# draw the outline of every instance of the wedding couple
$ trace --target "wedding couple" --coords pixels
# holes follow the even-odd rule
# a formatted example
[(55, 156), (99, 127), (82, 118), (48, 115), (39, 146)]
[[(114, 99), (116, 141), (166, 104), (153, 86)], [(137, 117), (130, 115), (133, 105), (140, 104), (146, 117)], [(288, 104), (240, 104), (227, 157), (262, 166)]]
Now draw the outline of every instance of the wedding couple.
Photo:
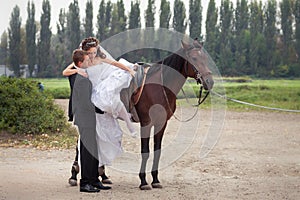
[[(70, 82), (71, 89), (70, 106), (72, 113), (69, 109), (69, 118), (75, 118), (74, 123), (78, 128), (80, 134), (80, 138), (78, 144), (80, 166), (81, 168), (80, 192), (98, 192), (102, 189), (110, 189), (111, 187), (105, 185), (104, 187), (97, 176), (102, 175), (102, 182), (108, 177), (104, 174), (104, 165), (110, 165), (114, 159), (122, 153), (121, 141), (122, 137), (122, 131), (116, 118), (124, 120), (133, 138), (137, 136), (137, 132), (130, 119), (130, 114), (128, 114), (126, 109), (120, 98), (120, 93), (122, 89), (128, 87), (132, 78), (135, 74), (134, 65), (121, 58), (119, 62), (114, 60), (105, 50), (100, 47), (99, 42), (96, 38), (91, 37), (83, 40), (79, 48), (73, 52), (73, 65), (69, 65), (63, 72), (63, 76), (69, 76), (76, 75), (75, 81)], [(72, 178), (73, 176), (73, 167), (72, 169)], [(75, 175), (76, 184), (77, 182), (75, 173)], [(76, 172), (78, 173), (79, 169)]]

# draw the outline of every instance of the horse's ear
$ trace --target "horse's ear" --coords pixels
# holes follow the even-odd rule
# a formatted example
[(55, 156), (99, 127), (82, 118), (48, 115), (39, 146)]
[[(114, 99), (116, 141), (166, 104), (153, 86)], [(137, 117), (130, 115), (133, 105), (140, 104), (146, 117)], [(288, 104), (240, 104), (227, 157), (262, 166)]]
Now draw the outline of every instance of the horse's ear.
[(182, 48), (187, 50), (187, 48), (188, 50), (190, 46), (189, 43), (186, 42), (182, 40), (181, 41)]
[(199, 42), (197, 37), (193, 42), (193, 45), (197, 48), (202, 48), (203, 44), (203, 42)]

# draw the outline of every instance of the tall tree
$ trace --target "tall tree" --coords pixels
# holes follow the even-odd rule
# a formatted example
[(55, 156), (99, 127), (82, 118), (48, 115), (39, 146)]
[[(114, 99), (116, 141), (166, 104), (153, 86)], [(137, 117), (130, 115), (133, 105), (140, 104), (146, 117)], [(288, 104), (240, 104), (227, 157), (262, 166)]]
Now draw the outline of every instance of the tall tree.
[[(21, 27), (20, 33), (21, 35), (20, 50), (20, 64), (27, 64), (28, 62), (27, 55), (26, 40), (26, 32), (25, 27)], [(25, 70), (25, 68), (22, 69)], [(27, 74), (26, 75), (27, 77)]]
[(105, 33), (104, 37), (105, 37), (104, 39), (108, 38), (110, 35), (110, 30), (112, 18), (113, 6), (110, 0), (109, 0), (106, 5), (105, 14)]
[(112, 15), (111, 25), (110, 34), (111, 36), (121, 32), (120, 25), (119, 27), (118, 12), (118, 8), (116, 4), (113, 4)]
[[(171, 12), (170, 2), (166, 0), (161, 0), (160, 9), (160, 21), (159, 26), (160, 28), (169, 29), (170, 26)], [(158, 42), (165, 47), (171, 47), (170, 37), (166, 30), (159, 30), (158, 35)], [(159, 60), (165, 57), (170, 53), (166, 51), (157, 50), (156, 53), (157, 56), (156, 60)]]
[(174, 30), (179, 32), (181, 33), (185, 33), (187, 25), (186, 18), (186, 11), (184, 3), (180, 0), (175, 0), (174, 4), (173, 21), (173, 26)]
[(60, 9), (59, 18), (57, 25), (57, 29), (56, 40), (54, 38), (53, 41), (54, 41), (52, 47), (53, 45), (54, 51), (54, 56), (55, 60), (54, 67), (55, 65), (58, 73), (61, 74), (61, 71), (70, 63), (72, 59), (70, 53), (70, 51), (67, 46), (68, 45), (67, 28), (66, 26), (67, 22), (67, 15), (64, 9)]
[[(295, 47), (297, 54), (298, 59), (298, 63), (300, 63), (300, 6), (300, 0), (295, 0), (294, 12), (295, 22)], [(300, 64), (299, 65), (298, 67), (300, 68)]]
[(126, 22), (127, 18), (125, 14), (125, 10), (123, 1), (122, 0), (118, 0), (116, 4), (113, 4), (113, 6), (111, 22), (110, 36), (111, 36), (118, 33), (122, 32), (126, 30)]
[(160, 28), (164, 28), (169, 29), (170, 24), (171, 14), (170, 2), (166, 0), (161, 0), (160, 11), (160, 22), (159, 26)]
[(9, 60), (10, 66), (14, 72), (15, 76), (20, 77), (20, 62), (21, 58), (20, 57), (21, 53), (20, 49), (21, 41), (21, 25), (20, 8), (17, 6), (15, 6), (11, 14), (10, 23), (10, 28), (8, 29), (9, 35)]
[[(137, 30), (133, 30), (135, 31), (129, 31), (127, 35), (126, 45), (127, 45), (135, 49), (133, 52), (130, 52), (126, 53), (125, 58), (133, 62), (135, 62), (139, 61), (140, 57), (141, 57), (140, 52), (138, 49), (139, 45), (139, 40), (138, 42), (136, 33), (141, 33)], [(141, 28), (140, 6), (140, 2), (139, 0), (135, 0), (135, 2), (131, 1), (131, 7), (129, 15), (129, 22), (128, 29), (134, 29)]]
[(0, 64), (5, 65), (7, 65), (8, 59), (8, 36), (6, 31), (4, 31), (1, 36), (0, 47)]
[(257, 3), (257, 0), (255, 0), (250, 3), (250, 17), (249, 21), (250, 35), (250, 39), (249, 60), (249, 73), (253, 75), (257, 75), (258, 71), (262, 68), (265, 63), (264, 55), (266, 51), (265, 46), (265, 42), (263, 34), (264, 23), (263, 16), (262, 4), (261, 1)]
[(125, 31), (126, 29), (127, 21), (127, 17), (125, 13), (125, 8), (123, 0), (118, 0), (117, 3), (117, 7), (118, 17), (120, 29), (121, 31)]
[(38, 76), (41, 77), (46, 77), (47, 73), (51, 72), (50, 65), (49, 67), (50, 57), (50, 45), (52, 33), (50, 29), (51, 13), (51, 9), (49, 0), (43, 0), (42, 7), (42, 12), (40, 20), (41, 25), (40, 36), (38, 46), (38, 72)]
[(105, 10), (106, 12), (105, 4), (105, 0), (101, 0), (101, 2), (99, 6), (97, 18), (97, 31), (98, 29), (96, 36), (100, 41), (104, 40), (105, 36), (105, 32), (107, 28), (105, 25), (106, 16), (104, 15), (106, 15)]
[(36, 63), (36, 34), (37, 30), (35, 20), (35, 6), (33, 2), (30, 3), (28, 0), (27, 9), (27, 13), (28, 15), (26, 25), (26, 49), (28, 62), (28, 66), (30, 75), (31, 77), (34, 70), (34, 67)]
[(249, 14), (248, 1), (246, 0), (237, 0), (237, 3), (235, 13), (235, 18), (236, 22), (235, 23), (235, 27), (237, 34), (241, 33), (244, 29), (245, 30), (249, 28)]
[(190, 0), (189, 5), (189, 27), (190, 37), (193, 38), (198, 38), (202, 40), (203, 39), (202, 32), (202, 11), (201, 0)]
[(67, 26), (68, 44), (68, 48), (70, 52), (70, 57), (73, 50), (78, 48), (80, 41), (81, 43), (80, 24), (80, 12), (78, 2), (78, 0), (73, 0), (73, 1), (69, 6), (69, 11), (67, 15)]
[(57, 25), (57, 33), (59, 40), (60, 43), (65, 43), (66, 37), (66, 30), (67, 16), (64, 9), (60, 9), (59, 18)]
[(296, 54), (295, 58), (294, 63), (291, 67), (291, 72), (289, 73), (293, 76), (299, 77), (300, 75), (300, 0), (294, 0), (294, 6), (293, 12), (295, 20), (295, 25), (294, 40), (295, 56)]
[(291, 1), (293, 0), (283, 0), (280, 2), (281, 20), (281, 26), (282, 34), (283, 46), (282, 59), (286, 65), (287, 63), (288, 65), (290, 58), (291, 54), (292, 42), (293, 28), (292, 8)]
[(113, 6), (110, 0), (109, 0), (106, 5), (105, 14), (106, 15), (105, 18), (105, 25), (107, 25), (107, 26), (111, 24), (112, 12)]
[(84, 37), (92, 37), (94, 36), (93, 29), (93, 4), (91, 0), (88, 0), (86, 3), (85, 17), (84, 30)]
[(147, 8), (145, 12), (145, 27), (154, 27), (155, 19), (155, 0), (148, 0), (148, 4)]
[(233, 23), (233, 6), (231, 1), (227, 0), (223, 0), (221, 1), (220, 14), (220, 43), (219, 41), (220, 55), (219, 65), (221, 69), (221, 71), (225, 74), (223, 75), (228, 75), (232, 72), (232, 68), (234, 65), (233, 61), (232, 48), (232, 43)]
[(133, 0), (131, 3), (131, 8), (129, 16), (129, 24), (128, 28), (131, 29), (140, 28), (141, 26), (140, 9), (140, 4), (138, 0), (136, 0), (134, 4)]
[(263, 74), (267, 76), (271, 74), (269, 73), (275, 70), (274, 69), (276, 64), (276, 42), (277, 32), (276, 23), (277, 9), (276, 0), (268, 0), (267, 5), (267, 7), (265, 13), (265, 25), (264, 34), (266, 41), (266, 46), (268, 47), (268, 51), (266, 52), (266, 56), (265, 61), (266, 59), (266, 65), (265, 74)]
[(218, 10), (215, 3), (215, 0), (210, 0), (208, 5), (205, 25), (206, 29), (205, 46), (205, 47), (208, 52), (212, 58), (213, 59), (215, 60), (217, 57), (216, 58), (217, 53), (217, 49), (216, 49), (218, 41)]
[[(148, 0), (148, 3), (147, 8), (145, 11), (145, 27), (148, 28), (148, 29), (142, 37), (143, 37), (145, 43), (147, 44), (151, 44), (155, 43), (155, 28), (154, 30), (155, 22), (155, 8), (156, 10), (155, 4), (155, 0)], [(148, 60), (149, 61), (153, 61), (155, 56), (155, 49), (145, 49), (143, 50), (143, 54)]]
[(234, 72), (236, 73), (231, 75), (243, 75), (245, 72), (248, 64), (249, 46), (249, 9), (247, 0), (237, 0), (237, 2), (235, 12), (235, 25), (234, 23), (235, 29), (234, 33), (235, 37), (235, 40), (233, 45), (235, 46), (235, 53), (234, 51), (235, 57), (235, 67)]

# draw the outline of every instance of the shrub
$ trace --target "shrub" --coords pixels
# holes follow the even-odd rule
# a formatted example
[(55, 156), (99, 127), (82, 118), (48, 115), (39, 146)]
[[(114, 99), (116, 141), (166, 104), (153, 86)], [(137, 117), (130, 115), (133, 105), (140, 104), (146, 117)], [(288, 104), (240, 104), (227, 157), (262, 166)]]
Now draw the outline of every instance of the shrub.
[(56, 89), (51, 89), (47, 90), (48, 93), (52, 95), (54, 99), (69, 99), (70, 93), (69, 88), (54, 88)]
[(37, 134), (59, 132), (64, 130), (67, 126), (63, 110), (58, 107), (58, 105), (54, 104), (54, 101), (52, 97), (46, 93), (38, 90), (38, 83), (37, 81), (19, 78), (12, 78), (0, 77), (0, 130), (5, 130), (12, 133)]
[(278, 66), (276, 69), (275, 74), (276, 72), (275, 76), (280, 77), (288, 77), (289, 71), (290, 69), (288, 65), (280, 65), (282, 66)]
[(300, 64), (298, 63), (294, 63), (296, 64), (292, 64), (290, 67), (290, 69), (289, 73), (290, 77), (300, 77)]

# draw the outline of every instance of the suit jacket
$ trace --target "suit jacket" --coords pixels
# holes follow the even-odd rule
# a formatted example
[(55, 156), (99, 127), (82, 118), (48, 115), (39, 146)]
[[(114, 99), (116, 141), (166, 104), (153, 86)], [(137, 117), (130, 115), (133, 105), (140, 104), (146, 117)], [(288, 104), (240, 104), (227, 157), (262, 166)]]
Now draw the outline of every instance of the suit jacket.
[(96, 117), (95, 108), (91, 101), (92, 85), (89, 79), (82, 76), (78, 74), (75, 81), (73, 90), (72, 103), (73, 111), (75, 119), (74, 124), (78, 126), (79, 131), (80, 135), (80, 153), (81, 173), (80, 186), (83, 186), (87, 184), (91, 184), (100, 182), (98, 178), (99, 175), (98, 170), (99, 161), (98, 160), (98, 154), (96, 138)]
[(92, 88), (92, 84), (89, 79), (82, 76), (78, 74), (75, 81), (73, 89), (72, 100), (72, 110), (75, 118), (74, 123), (74, 124), (78, 126), (79, 129), (84, 128), (92, 128), (96, 129), (96, 120), (95, 107), (91, 101)]

